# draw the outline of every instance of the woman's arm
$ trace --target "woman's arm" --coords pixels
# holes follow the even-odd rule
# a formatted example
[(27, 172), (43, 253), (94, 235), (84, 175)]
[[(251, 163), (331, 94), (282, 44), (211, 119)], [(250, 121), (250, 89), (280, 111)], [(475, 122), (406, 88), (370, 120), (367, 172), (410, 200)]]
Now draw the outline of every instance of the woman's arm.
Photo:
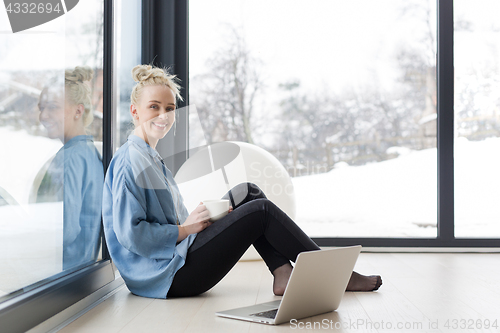
[[(120, 244), (130, 251), (136, 254), (147, 258), (158, 259), (170, 259), (174, 256), (179, 230), (177, 225), (170, 223), (159, 223), (163, 212), (145, 212), (148, 208), (145, 192), (146, 190), (128, 181), (126, 175), (124, 177), (123, 172), (118, 178), (113, 180), (113, 229)], [(148, 219), (148, 216), (155, 216), (155, 213), (159, 218), (152, 218)]]
[[(208, 211), (204, 205), (200, 202), (199, 206), (191, 213), (183, 224), (179, 226), (179, 234), (177, 242), (179, 242), (186, 238), (190, 234), (197, 233), (203, 230), (214, 223), (209, 221), (209, 215)], [(230, 206), (228, 212), (229, 213), (233, 211), (232, 205)]]
[(209, 222), (209, 213), (205, 206), (201, 202), (192, 213), (188, 216), (186, 220), (183, 224), (178, 226), (179, 230), (179, 234), (177, 240), (179, 242), (185, 239), (188, 235), (200, 232), (209, 226), (214, 222)]

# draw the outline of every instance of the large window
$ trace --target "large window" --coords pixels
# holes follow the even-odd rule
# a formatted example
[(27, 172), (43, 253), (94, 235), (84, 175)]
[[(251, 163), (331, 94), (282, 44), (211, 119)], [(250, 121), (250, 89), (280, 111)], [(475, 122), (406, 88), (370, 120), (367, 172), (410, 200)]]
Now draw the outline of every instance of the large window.
[(456, 237), (500, 237), (500, 211), (498, 203), (500, 202), (500, 53), (500, 24), (498, 20), (500, 13), (500, 2), (492, 0), (478, 2), (462, 0), (454, 2), (455, 21), (455, 99), (456, 134), (455, 141), (455, 223)]
[(198, 112), (204, 135), (209, 142), (236, 140), (255, 144), (272, 153), (285, 167), (293, 181), (297, 207), (296, 222), (310, 235), (316, 237), (437, 237), (436, 176), (437, 172), (436, 129), (436, 1), (359, 0), (353, 1), (314, 1), (314, 7), (307, 1), (192, 1), (190, 7), (190, 97)]
[(0, 137), (3, 143), (0, 147), (0, 246), (0, 325), (5, 332), (25, 331), (87, 296), (113, 280), (113, 273), (106, 251), (102, 246), (101, 209), (104, 175), (103, 158), (110, 143), (110, 120), (110, 96), (112, 58), (109, 47), (112, 43), (112, 1), (88, 0), (74, 5), (51, 7), (60, 11), (59, 17), (41, 25), (13, 34), (7, 14), (9, 8), (0, 11)]
[[(101, 201), (103, 181), (103, 167), (101, 163), (103, 98), (103, 2), (98, 0), (83, 1), (61, 18), (23, 32), (0, 34), (1, 55), (0, 64), (0, 139), (3, 143), (0, 148), (2, 159), (0, 167), (0, 242), (2, 249), (0, 256), (0, 293), (6, 295), (25, 287), (34, 285), (54, 275), (93, 263), (97, 260), (100, 252), (101, 218)], [(10, 30), (6, 12), (2, 11), (1, 30), (6, 31)]]
[(259, 146), (276, 156), (292, 178), (297, 209), (295, 221), (310, 235), (330, 244), (346, 244), (362, 237), (368, 244), (407, 246), (493, 245), (490, 241), (481, 243), (478, 238), (500, 237), (499, 213), (496, 202), (500, 201), (497, 144), (500, 111), (498, 60), (498, 0), (480, 2), (451, 0), (399, 1), (392, 0), (314, 1), (314, 5), (306, 1), (210, 1), (190, 0), (190, 112), (190, 146), (223, 141), (245, 141)]

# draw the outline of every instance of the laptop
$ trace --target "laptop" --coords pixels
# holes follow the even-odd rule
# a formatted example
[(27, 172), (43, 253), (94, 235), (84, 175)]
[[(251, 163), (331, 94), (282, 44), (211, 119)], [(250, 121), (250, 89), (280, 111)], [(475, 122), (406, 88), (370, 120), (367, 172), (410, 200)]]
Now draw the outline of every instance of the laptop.
[(358, 246), (346, 247), (314, 251), (300, 253), (298, 257), (283, 296), (281, 300), (274, 301), (225, 311), (217, 312), (217, 316), (274, 325), (288, 322), (292, 319), (300, 319), (333, 311), (338, 309), (362, 246)]

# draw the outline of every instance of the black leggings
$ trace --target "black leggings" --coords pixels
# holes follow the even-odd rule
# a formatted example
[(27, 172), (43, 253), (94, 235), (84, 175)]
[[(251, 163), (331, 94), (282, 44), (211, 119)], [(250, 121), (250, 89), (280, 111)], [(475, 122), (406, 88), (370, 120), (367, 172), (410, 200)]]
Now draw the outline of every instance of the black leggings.
[(277, 268), (291, 261), (295, 262), (299, 252), (319, 250), (319, 248), (283, 211), (266, 198), (262, 191), (255, 184), (244, 183), (236, 186), (225, 195), (222, 199), (230, 199), (234, 210), (198, 234), (194, 242), (189, 248), (185, 264), (175, 275), (167, 297), (181, 297), (197, 295), (207, 291), (217, 284), (230, 270), (252, 244), (263, 259), (271, 272)]

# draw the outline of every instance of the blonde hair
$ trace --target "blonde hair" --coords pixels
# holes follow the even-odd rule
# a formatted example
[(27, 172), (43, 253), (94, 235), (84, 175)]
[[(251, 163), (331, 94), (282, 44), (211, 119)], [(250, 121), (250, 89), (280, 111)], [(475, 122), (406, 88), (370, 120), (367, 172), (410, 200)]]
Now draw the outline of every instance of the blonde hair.
[(87, 66), (78, 66), (71, 70), (65, 70), (65, 91), (66, 95), (73, 104), (82, 104), (84, 107), (83, 122), (85, 128), (92, 123), (93, 119), (91, 91), (89, 85), (84, 83), (86, 81), (90, 81), (93, 76), (93, 70)]
[(132, 104), (137, 105), (138, 102), (141, 96), (142, 90), (145, 86), (163, 85), (171, 89), (177, 100), (183, 100), (180, 94), (180, 86), (178, 83), (179, 79), (174, 75), (170, 74), (168, 68), (160, 68), (149, 65), (137, 65), (132, 70), (132, 76), (135, 82), (137, 83), (132, 90), (130, 98)]

